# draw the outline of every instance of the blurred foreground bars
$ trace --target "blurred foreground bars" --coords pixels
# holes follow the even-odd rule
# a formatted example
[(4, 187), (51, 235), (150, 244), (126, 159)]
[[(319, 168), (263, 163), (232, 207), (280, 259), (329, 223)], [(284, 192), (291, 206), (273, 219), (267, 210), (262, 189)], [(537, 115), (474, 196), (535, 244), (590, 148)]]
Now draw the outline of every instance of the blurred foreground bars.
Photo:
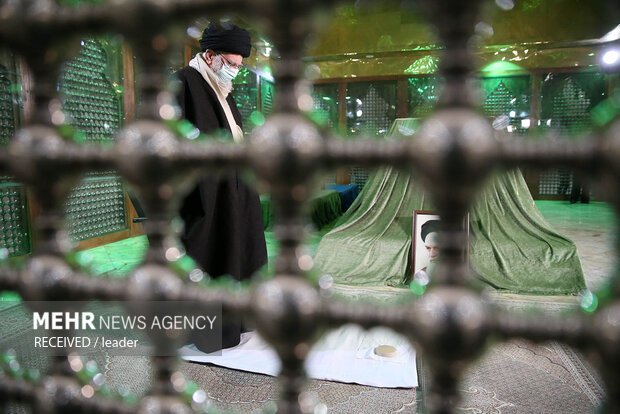
[[(200, 304), (221, 302), (224, 308), (252, 319), (260, 333), (274, 347), (282, 361), (282, 395), (277, 409), (283, 413), (302, 413), (299, 396), (304, 384), (303, 360), (323, 329), (353, 322), (365, 327), (383, 325), (407, 336), (428, 362), (433, 380), (427, 403), (432, 413), (454, 413), (459, 399), (457, 383), (466, 365), (481, 354), (490, 339), (519, 337), (537, 341), (558, 340), (598, 355), (609, 394), (605, 412), (620, 413), (620, 291), (617, 277), (613, 281), (609, 296), (601, 299), (602, 305), (593, 316), (577, 313), (561, 318), (507, 314), (492, 308), (466, 284), (471, 276), (463, 258), (467, 240), (460, 225), (482, 182), (494, 168), (520, 165), (561, 166), (590, 172), (615, 196), (614, 205), (620, 208), (620, 122), (616, 121), (607, 130), (583, 143), (536, 143), (499, 140), (488, 120), (473, 109), (475, 92), (469, 79), (475, 61), (468, 46), (476, 20), (478, 1), (419, 1), (416, 5), (434, 21), (445, 48), (440, 67), (445, 84), (439, 106), (412, 138), (404, 142), (344, 141), (327, 139), (298, 109), (303, 69), (301, 60), (306, 37), (312, 32), (308, 9), (333, 5), (328, 1), (280, 0), (151, 0), (111, 1), (105, 5), (70, 8), (49, 0), (11, 1), (0, 2), (0, 45), (25, 58), (34, 78), (34, 111), (26, 126), (15, 133), (8, 148), (0, 153), (0, 173), (13, 175), (30, 189), (43, 209), (34, 224), (38, 242), (24, 269), (5, 266), (0, 270), (0, 290), (15, 290), (26, 300), (188, 300)], [(330, 301), (305, 279), (300, 261), (305, 222), (301, 207), (310, 195), (313, 173), (345, 164), (368, 166), (391, 165), (414, 172), (432, 196), (445, 225), (441, 244), (443, 260), (427, 293), (404, 306), (377, 308), (371, 305)], [(174, 105), (173, 95), (166, 90), (167, 52), (179, 46), (165, 36), (178, 25), (201, 15), (215, 16), (240, 10), (272, 28), (269, 34), (279, 53), (275, 69), (276, 110), (245, 144), (236, 146), (214, 141), (199, 144), (178, 138), (160, 116), (162, 107)], [(201, 172), (250, 167), (268, 184), (279, 219), (274, 229), (281, 246), (274, 279), (256, 282), (249, 291), (202, 287), (179, 278), (166, 258), (178, 202)], [(121, 129), (112, 148), (83, 147), (62, 138), (57, 131), (63, 119), (55, 87), (60, 66), (68, 56), (72, 39), (101, 32), (121, 33), (131, 45), (142, 65), (138, 88), (142, 98), (137, 120)], [(126, 281), (97, 279), (73, 270), (65, 260), (67, 245), (62, 229), (63, 209), (69, 191), (83, 172), (115, 170), (138, 190), (149, 218), (144, 224), (150, 245), (144, 262)], [(174, 358), (152, 357), (156, 371), (150, 395), (134, 405), (96, 393), (85, 393), (74, 374), (76, 361), (69, 348), (66, 357), (57, 357), (52, 368), (42, 380), (26, 381), (5, 367), (0, 375), (0, 402), (19, 401), (32, 405), (33, 412), (170, 413), (205, 411), (204, 404), (183, 400)]]

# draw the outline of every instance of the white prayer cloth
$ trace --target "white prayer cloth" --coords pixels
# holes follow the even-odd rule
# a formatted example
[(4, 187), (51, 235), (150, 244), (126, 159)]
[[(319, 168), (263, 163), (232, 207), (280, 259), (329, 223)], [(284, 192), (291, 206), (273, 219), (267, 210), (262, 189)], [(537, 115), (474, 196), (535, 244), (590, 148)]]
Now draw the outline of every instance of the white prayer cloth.
[[(356, 325), (346, 325), (325, 335), (312, 347), (305, 364), (306, 372), (310, 378), (327, 380), (388, 388), (412, 388), (418, 386), (416, 359), (416, 353), (406, 338), (386, 328), (376, 328), (366, 331)], [(255, 332), (242, 333), (240, 345), (211, 354), (201, 353), (192, 345), (181, 348), (180, 353), (184, 360), (211, 364), (239, 370), (276, 376), (280, 372), (281, 364), (276, 352)], [(396, 348), (398, 352), (394, 358), (377, 356), (374, 352), (374, 348), (380, 345), (390, 345)]]

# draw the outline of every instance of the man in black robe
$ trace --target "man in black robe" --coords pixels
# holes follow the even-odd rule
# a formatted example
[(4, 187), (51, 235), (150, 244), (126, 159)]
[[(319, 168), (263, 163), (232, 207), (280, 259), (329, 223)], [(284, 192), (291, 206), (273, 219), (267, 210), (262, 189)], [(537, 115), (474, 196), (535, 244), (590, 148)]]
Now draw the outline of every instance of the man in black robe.
[[(267, 262), (267, 256), (260, 201), (257, 193), (244, 184), (237, 170), (225, 175), (204, 177), (182, 203), (180, 214), (185, 223), (185, 230), (181, 237), (187, 252), (203, 269), (212, 278), (229, 275), (238, 280), (248, 279)], [(225, 23), (218, 25), (211, 23), (204, 31), (200, 44), (203, 52), (196, 55), (188, 66), (175, 73), (181, 82), (177, 98), (185, 119), (190, 121), (203, 133), (210, 134), (222, 129), (227, 130), (236, 142), (242, 142), (241, 117), (232, 94), (232, 80), (237, 74), (243, 58), (250, 56), (251, 46), (249, 32), (234, 25)], [(240, 319), (224, 314), (222, 347), (227, 348), (239, 344), (241, 329)], [(206, 352), (214, 351), (212, 344), (201, 343), (199, 334), (191, 337), (199, 349)]]

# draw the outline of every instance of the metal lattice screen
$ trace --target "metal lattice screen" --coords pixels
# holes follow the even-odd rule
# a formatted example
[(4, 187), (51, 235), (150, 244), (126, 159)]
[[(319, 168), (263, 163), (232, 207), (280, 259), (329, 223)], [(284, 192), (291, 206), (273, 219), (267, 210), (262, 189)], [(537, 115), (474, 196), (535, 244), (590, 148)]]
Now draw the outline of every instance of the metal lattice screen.
[[(0, 166), (6, 174), (16, 174), (42, 202), (42, 212), (35, 226), (41, 241), (23, 269), (4, 264), (0, 270), (0, 289), (20, 292), (25, 297), (51, 301), (152, 299), (186, 301), (198, 307), (218, 302), (231, 313), (250, 317), (263, 337), (272, 345), (281, 361), (279, 413), (300, 413), (308, 411), (302, 394), (305, 374), (304, 363), (311, 345), (326, 329), (352, 323), (368, 328), (384, 325), (406, 336), (423, 355), (433, 376), (427, 404), (432, 414), (458, 413), (459, 381), (466, 367), (485, 351), (491, 341), (521, 338), (537, 341), (558, 340), (596, 355), (609, 391), (606, 413), (620, 412), (620, 282), (615, 272), (596, 309), (587, 314), (577, 308), (564, 315), (516, 314), (494, 306), (468, 285), (472, 276), (465, 261), (468, 239), (462, 224), (480, 186), (495, 167), (513, 168), (517, 165), (578, 167), (592, 164), (592, 174), (609, 188), (616, 208), (620, 208), (620, 170), (620, 124), (615, 122), (586, 146), (569, 142), (560, 145), (522, 140), (496, 139), (498, 134), (474, 109), (476, 92), (470, 78), (475, 63), (470, 41), (477, 19), (471, 8), (477, 3), (452, 0), (422, 2), (428, 15), (435, 20), (445, 56), (439, 68), (446, 81), (437, 108), (411, 139), (389, 142), (372, 139), (329, 140), (300, 113), (297, 94), (303, 74), (300, 49), (312, 25), (291, 24), (305, 21), (309, 5), (307, 1), (263, 2), (196, 1), (179, 2), (136, 0), (132, 3), (116, 2), (78, 12), (52, 6), (52, 2), (38, 1), (35, 14), (31, 2), (10, 2), (0, 5), (0, 40), (25, 58), (35, 77), (35, 117), (15, 134), (9, 151), (0, 151)], [(347, 163), (371, 167), (390, 165), (415, 173), (435, 202), (443, 223), (438, 244), (443, 257), (425, 294), (395, 305), (336, 301), (328, 286), (310, 283), (306, 278), (313, 265), (300, 247), (305, 235), (301, 213), (314, 171)], [(172, 44), (162, 40), (169, 23), (196, 15), (242, 6), (270, 21), (273, 39), (282, 59), (276, 62), (273, 116), (244, 144), (237, 146), (216, 141), (199, 144), (178, 138), (164, 123), (160, 111), (166, 104), (165, 53)], [(274, 205), (282, 212), (274, 230), (282, 249), (276, 263), (274, 279), (254, 281), (251, 288), (197, 284), (188, 271), (181, 277), (170, 268), (179, 262), (166, 243), (173, 231), (174, 202), (183, 196), (180, 187), (194, 174), (246, 166), (274, 186)], [(63, 49), (51, 40), (112, 27), (126, 35), (145, 64), (139, 87), (143, 93), (140, 120), (120, 130), (114, 147), (94, 149), (62, 140), (52, 121), (59, 113), (51, 105), (56, 97), (56, 79), (51, 75), (60, 64)], [(100, 280), (67, 265), (58, 206), (68, 197), (67, 179), (94, 168), (100, 171), (117, 170), (143, 192), (149, 218), (144, 225), (150, 241), (144, 263), (126, 280)], [(21, 401), (41, 411), (96, 413), (183, 413), (208, 411), (201, 395), (183, 380), (174, 357), (153, 357), (154, 372), (151, 393), (136, 405), (114, 397), (67, 346), (42, 380), (20, 370), (17, 354), (3, 355), (0, 377), (0, 402)], [(163, 336), (167, 347), (175, 346), (173, 335)]]
[(558, 195), (561, 196), (566, 196), (570, 194), (573, 183), (573, 172), (565, 168), (553, 168), (541, 172), (539, 178), (539, 189), (538, 191), (539, 195), (554, 196)]
[[(396, 94), (397, 81), (375, 81), (373, 82), (362, 82), (348, 83), (346, 94), (346, 116), (347, 134), (353, 136), (362, 134), (379, 137), (383, 137), (396, 117), (396, 107), (397, 103)], [(358, 166), (352, 166), (350, 173), (350, 183), (358, 185), (361, 192), (368, 179), (369, 169)]]
[(408, 112), (409, 116), (415, 118), (424, 118), (432, 112), (438, 100), (440, 87), (438, 79), (435, 77), (413, 77), (408, 79)]
[(15, 111), (14, 94), (11, 89), (15, 82), (11, 82), (9, 71), (4, 65), (0, 64), (0, 145), (6, 146), (13, 135), (15, 130), (15, 122), (16, 118)]
[(273, 83), (264, 79), (261, 79), (260, 86), (260, 97), (262, 113), (265, 115), (271, 114), (274, 110), (274, 92), (275, 88)]
[[(339, 105), (338, 94), (338, 84), (315, 84), (312, 91), (313, 107), (311, 114), (311, 118), (319, 125), (326, 127), (335, 132), (338, 126)], [(333, 173), (325, 176), (323, 180), (324, 184), (337, 184), (337, 175)]]
[[(560, 134), (567, 140), (590, 132), (592, 128), (591, 110), (604, 99), (606, 92), (606, 81), (603, 74), (592, 73), (548, 73), (543, 76), (541, 118), (541, 128), (555, 134)], [(565, 196), (571, 193), (574, 177), (574, 172), (566, 168), (545, 169), (540, 175), (539, 182), (539, 195), (554, 196)]]
[(120, 127), (122, 115), (119, 96), (106, 75), (107, 62), (105, 50), (97, 40), (91, 39), (86, 39), (81, 42), (82, 46), (77, 56), (66, 63), (64, 71), (59, 82), (59, 90), (63, 100), (63, 109), (70, 118), (69, 122), (77, 131), (76, 139), (90, 144), (95, 143), (111, 143)]
[(364, 134), (369, 135), (384, 136), (396, 117), (396, 81), (376, 81), (372, 82), (347, 83), (346, 102), (347, 132), (350, 135)]
[[(63, 100), (63, 108), (68, 117), (67, 123), (74, 127), (73, 138), (87, 145), (112, 144), (121, 126), (122, 113), (119, 94), (113, 86), (107, 74), (109, 70), (106, 52), (99, 41), (94, 39), (81, 40), (81, 48), (77, 56), (67, 62), (59, 83), (59, 90)], [(65, 209), (70, 237), (76, 241), (85, 240), (128, 229), (123, 185), (119, 176), (112, 171), (106, 172), (90, 173), (70, 195)], [(105, 214), (100, 213), (105, 208)]]
[(532, 126), (530, 123), (530, 97), (531, 91), (530, 78), (527, 74), (526, 76), (497, 77), (486, 77), (481, 79), (481, 88), (485, 91), (486, 95), (483, 106), (485, 113), (494, 119), (494, 126), (497, 128), (506, 128), (507, 131), (515, 135), (524, 135)]
[(338, 110), (339, 105), (338, 96), (338, 84), (315, 84), (313, 87), (312, 96), (313, 100), (312, 119), (320, 125), (322, 125), (332, 130), (336, 129), (338, 125)]
[[(28, 254), (31, 250), (29, 222), (25, 189), (21, 184), (14, 182), (14, 177), (4, 175), (0, 180), (0, 249), (6, 249), (5, 253), (10, 257)], [(0, 64), (0, 147), (7, 147), (19, 124), (19, 114), (21, 103), (21, 98), (19, 94), (20, 77), (16, 70), (10, 69), (16, 67), (13, 58), (4, 57), (5, 64)]]
[(8, 182), (0, 182), (0, 249), (6, 249), (7, 256), (17, 256), (26, 254), (31, 252), (30, 241), (30, 236), (27, 213), (25, 189), (20, 184)]
[(66, 203), (65, 212), (69, 226), (69, 233), (74, 240), (87, 240), (127, 229), (127, 221), (125, 209), (125, 199), (124, 186), (121, 178), (115, 175), (109, 176), (105, 174), (90, 174), (90, 177), (83, 179), (81, 184), (72, 191)]

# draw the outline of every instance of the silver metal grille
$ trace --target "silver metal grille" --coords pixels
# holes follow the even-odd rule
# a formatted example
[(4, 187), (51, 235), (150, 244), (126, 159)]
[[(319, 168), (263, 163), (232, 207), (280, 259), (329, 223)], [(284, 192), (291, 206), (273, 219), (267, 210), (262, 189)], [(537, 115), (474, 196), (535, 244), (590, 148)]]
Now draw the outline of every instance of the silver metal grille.
[[(620, 206), (620, 122), (600, 133), (600, 139), (558, 143), (498, 139), (488, 120), (472, 109), (477, 94), (469, 78), (474, 66), (469, 41), (476, 21), (476, 1), (453, 0), (418, 2), (435, 23), (444, 48), (439, 71), (445, 81), (437, 108), (410, 140), (390, 142), (369, 139), (329, 140), (298, 111), (298, 84), (302, 79), (301, 46), (311, 31), (308, 8), (329, 1), (281, 0), (244, 1), (240, 0), (118, 0), (101, 7), (69, 8), (47, 0), (3, 2), (0, 8), (0, 43), (26, 58), (36, 80), (34, 117), (15, 135), (9, 148), (0, 152), (1, 173), (14, 175), (29, 187), (42, 207), (34, 226), (38, 234), (36, 249), (23, 269), (3, 266), (0, 272), (0, 290), (16, 290), (27, 300), (149, 299), (195, 301), (196, 305), (219, 302), (228, 311), (250, 316), (262, 337), (272, 344), (282, 361), (280, 413), (302, 413), (299, 398), (305, 375), (303, 366), (309, 347), (322, 329), (353, 322), (363, 327), (386, 326), (409, 337), (427, 361), (433, 379), (427, 405), (433, 413), (454, 413), (459, 397), (457, 384), (464, 367), (482, 352), (490, 338), (525, 338), (536, 341), (555, 339), (596, 354), (604, 362), (603, 373), (609, 392), (606, 411), (620, 413), (620, 287), (617, 276), (599, 310), (594, 315), (575, 313), (557, 318), (508, 313), (492, 308), (466, 285), (471, 275), (463, 260), (467, 242), (461, 225), (477, 189), (494, 167), (553, 166), (588, 170), (615, 195), (614, 204)], [(432, 196), (444, 223), (440, 244), (444, 258), (427, 293), (404, 306), (381, 306), (328, 300), (303, 277), (298, 248), (305, 236), (301, 205), (311, 191), (305, 191), (314, 172), (344, 164), (354, 164), (369, 168), (386, 164), (415, 172)], [(273, 113), (245, 145), (236, 146), (218, 141), (197, 143), (179, 140), (161, 120), (160, 107), (173, 104), (165, 85), (166, 51), (175, 46), (163, 36), (172, 24), (200, 14), (216, 14), (240, 9), (251, 15), (270, 20), (271, 37), (281, 57), (276, 62)], [(271, 185), (273, 202), (280, 214), (274, 230), (281, 247), (273, 279), (255, 283), (250, 290), (206, 289), (180, 281), (165, 258), (166, 242), (178, 201), (197, 172), (249, 167)], [(56, 78), (69, 36), (112, 30), (125, 35), (143, 65), (139, 86), (143, 99), (138, 119), (118, 132), (115, 148), (95, 149), (63, 141), (56, 131), (49, 101), (56, 99)], [(59, 243), (64, 202), (79, 173), (91, 170), (107, 171), (113, 169), (139, 188), (149, 219), (144, 225), (150, 243), (140, 275), (126, 280), (98, 280), (65, 265), (63, 245)], [(89, 398), (76, 391), (79, 384), (68, 369), (70, 357), (59, 357), (44, 380), (30, 381), (4, 373), (0, 377), (0, 399), (28, 402), (36, 412), (149, 412), (168, 413), (191, 412), (194, 408), (184, 404), (174, 385), (176, 359), (154, 357), (155, 377), (150, 395), (136, 406), (95, 394)], [(267, 95), (263, 92), (263, 111), (268, 114)]]

